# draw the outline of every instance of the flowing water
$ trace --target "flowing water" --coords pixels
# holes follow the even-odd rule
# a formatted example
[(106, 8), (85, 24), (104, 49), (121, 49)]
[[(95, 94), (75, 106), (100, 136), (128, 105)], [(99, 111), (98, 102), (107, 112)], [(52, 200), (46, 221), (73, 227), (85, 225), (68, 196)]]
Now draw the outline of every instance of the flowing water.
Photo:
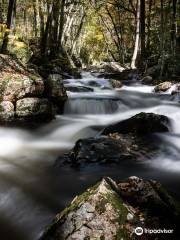
[[(88, 73), (83, 73), (83, 79), (73, 79), (65, 81), (66, 86), (74, 87), (73, 92), (68, 92), (69, 98), (65, 106), (64, 114), (60, 116), (50, 123), (36, 130), (26, 130), (15, 128), (14, 129), (0, 127), (0, 240), (35, 240), (39, 238), (47, 225), (50, 224), (56, 213), (61, 210), (78, 194), (104, 176), (109, 176), (115, 179), (122, 179), (132, 175), (158, 180), (178, 196), (179, 196), (178, 188), (180, 180), (180, 106), (178, 97), (171, 96), (169, 91), (162, 95), (153, 93), (153, 88), (133, 81), (126, 82), (122, 89), (113, 90), (108, 80), (96, 77)], [(145, 112), (152, 112), (168, 116), (172, 122), (172, 132), (157, 135), (163, 140), (164, 144), (160, 155), (143, 163), (135, 163), (131, 166), (125, 165), (96, 166), (92, 165), (78, 169), (74, 169), (68, 166), (55, 170), (53, 165), (57, 157), (72, 148), (77, 139), (94, 136), (106, 125), (126, 119), (142, 111)], [(84, 87), (91, 88), (91, 92), (77, 92)]]

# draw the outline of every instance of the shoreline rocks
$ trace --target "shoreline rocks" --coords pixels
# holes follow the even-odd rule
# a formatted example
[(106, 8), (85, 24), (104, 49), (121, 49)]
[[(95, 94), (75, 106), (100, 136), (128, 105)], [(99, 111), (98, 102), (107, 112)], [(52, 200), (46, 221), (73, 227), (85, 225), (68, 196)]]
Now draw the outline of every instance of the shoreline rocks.
[(138, 237), (135, 233), (135, 228), (140, 227), (150, 229), (173, 229), (174, 233), (170, 236), (176, 240), (180, 233), (178, 227), (180, 216), (180, 204), (164, 189), (160, 183), (150, 180), (146, 180), (136, 177), (131, 177), (118, 183), (114, 181), (110, 178), (106, 177), (79, 196), (76, 197), (68, 207), (58, 214), (51, 225), (47, 229), (40, 239), (43, 240), (55, 240), (59, 239), (63, 240), (82, 239), (102, 239), (106, 240), (121, 239), (127, 240), (134, 239), (156, 239), (161, 239), (161, 234), (144, 234)]
[(17, 125), (23, 123), (32, 123), (32, 121), (42, 122), (46, 122), (54, 118), (55, 110), (56, 108), (58, 112), (62, 112), (63, 105), (67, 97), (66, 91), (63, 85), (63, 81), (61, 76), (56, 74), (51, 74), (47, 80), (42, 78), (42, 77), (22, 64), (21, 62), (12, 56), (0, 54), (0, 66), (1, 70), (0, 75), (0, 90), (1, 94), (0, 101), (0, 121), (1, 125), (9, 125), (17, 123)]

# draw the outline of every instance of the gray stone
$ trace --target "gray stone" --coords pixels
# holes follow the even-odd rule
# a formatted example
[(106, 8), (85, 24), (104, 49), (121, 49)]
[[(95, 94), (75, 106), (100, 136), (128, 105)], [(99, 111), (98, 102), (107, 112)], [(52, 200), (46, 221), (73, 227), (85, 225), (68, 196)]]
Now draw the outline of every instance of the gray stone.
[(16, 114), (18, 118), (30, 118), (44, 116), (48, 117), (52, 116), (52, 112), (50, 103), (49, 103), (48, 99), (30, 98), (23, 98), (25, 99), (18, 100), (16, 104)]
[(158, 84), (160, 85), (155, 86), (154, 91), (159, 93), (164, 92), (171, 88), (173, 85), (173, 83), (168, 81), (165, 81), (165, 82)]
[(56, 101), (57, 102), (63, 102), (61, 101), (66, 100), (67, 97), (65, 88), (64, 88), (62, 76), (58, 74), (50, 74), (47, 83), (47, 89), (49, 97)]
[(7, 101), (2, 101), (0, 104), (0, 121), (9, 121), (13, 119), (14, 117), (14, 106), (11, 102)]
[(152, 84), (153, 82), (153, 78), (150, 76), (146, 76), (140, 80), (143, 82), (141, 83), (146, 84)]

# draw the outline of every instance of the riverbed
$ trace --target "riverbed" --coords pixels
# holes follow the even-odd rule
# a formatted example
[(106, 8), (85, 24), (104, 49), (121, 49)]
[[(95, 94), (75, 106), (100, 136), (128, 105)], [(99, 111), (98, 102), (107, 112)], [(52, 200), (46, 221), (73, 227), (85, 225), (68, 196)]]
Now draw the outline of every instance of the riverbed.
[[(179, 197), (180, 171), (180, 105), (178, 96), (171, 96), (170, 92), (162, 94), (157, 94), (153, 92), (153, 87), (144, 85), (137, 81), (123, 81), (124, 86), (120, 89), (113, 90), (109, 81), (87, 72), (83, 72), (83, 79), (69, 79), (65, 80), (65, 85), (74, 91), (68, 91), (68, 101), (66, 102), (63, 115), (56, 116), (55, 120), (37, 129), (29, 130), (18, 128), (0, 128), (0, 240), (35, 240), (39, 238), (47, 225), (51, 223), (56, 213), (60, 211), (70, 203), (75, 196), (97, 181), (104, 176), (109, 176), (116, 180), (125, 178), (134, 175), (144, 178), (158, 180), (171, 191)], [(58, 169), (54, 168), (54, 164), (57, 157), (70, 150), (78, 139), (95, 136), (107, 125), (113, 123), (126, 119), (140, 112), (151, 112), (164, 115), (170, 118), (171, 122), (171, 133), (158, 134), (158, 138), (163, 141), (162, 152), (155, 158), (150, 158), (145, 162), (134, 163), (130, 165), (126, 164), (110, 165), (90, 165), (80, 168), (73, 168), (67, 165)]]

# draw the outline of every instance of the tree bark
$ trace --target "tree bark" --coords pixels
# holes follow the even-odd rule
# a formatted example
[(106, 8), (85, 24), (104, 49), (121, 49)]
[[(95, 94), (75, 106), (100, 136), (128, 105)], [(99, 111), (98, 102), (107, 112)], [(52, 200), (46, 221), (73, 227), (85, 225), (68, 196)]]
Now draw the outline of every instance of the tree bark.
[(9, 31), (6, 31), (4, 37), (2, 46), (1, 51), (1, 53), (6, 53), (9, 39), (9, 34), (11, 27), (12, 20), (13, 16), (13, 12), (15, 8), (15, 4), (16, 0), (9, 0), (8, 8), (7, 21), (6, 26), (7, 24), (7, 30)]
[(136, 61), (139, 49), (140, 32), (140, 0), (137, 0), (137, 10), (136, 25), (136, 36), (134, 50), (132, 59), (131, 63), (131, 67), (132, 69), (136, 69)]
[(146, 54), (145, 51), (145, 35), (146, 37), (145, 32), (145, 16), (146, 18), (145, 9), (145, 0), (141, 0), (140, 9), (141, 9), (140, 12), (140, 25), (141, 41), (141, 61), (143, 61)]

